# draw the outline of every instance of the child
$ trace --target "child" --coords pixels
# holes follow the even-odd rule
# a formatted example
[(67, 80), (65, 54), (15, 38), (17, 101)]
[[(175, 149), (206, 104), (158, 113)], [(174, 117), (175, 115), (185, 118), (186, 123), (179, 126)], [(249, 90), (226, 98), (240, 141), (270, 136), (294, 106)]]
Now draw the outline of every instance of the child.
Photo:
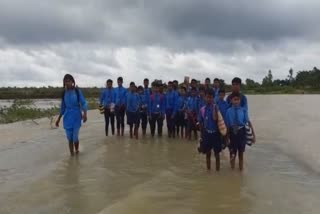
[(167, 125), (169, 139), (170, 138), (172, 137), (175, 138), (175, 122), (176, 106), (178, 98), (178, 97), (177, 93), (173, 90), (173, 82), (171, 81), (168, 82), (168, 87), (167, 92), (165, 95), (165, 109)]
[(235, 165), (235, 158), (238, 152), (239, 164), (239, 168), (242, 172), (243, 168), (243, 155), (245, 151), (246, 141), (246, 133), (245, 126), (247, 122), (252, 129), (253, 137), (253, 144), (255, 141), (255, 135), (252, 124), (249, 120), (248, 113), (247, 109), (240, 105), (241, 101), (241, 93), (233, 92), (230, 96), (232, 107), (228, 108), (226, 115), (226, 119), (225, 121), (228, 129), (228, 133), (230, 141), (230, 147), (229, 145), (230, 153), (230, 160), (231, 168), (234, 169)]
[(86, 123), (87, 119), (87, 104), (85, 99), (82, 93), (75, 85), (75, 81), (72, 75), (66, 74), (63, 79), (64, 92), (62, 98), (60, 114), (56, 122), (56, 126), (59, 127), (60, 120), (63, 115), (63, 125), (66, 132), (66, 135), (69, 142), (69, 149), (71, 156), (74, 156), (74, 150), (77, 155), (79, 152), (79, 132), (81, 125), (81, 120)]
[(194, 135), (196, 140), (197, 138), (197, 118), (199, 110), (199, 100), (197, 96), (197, 90), (196, 88), (192, 88), (191, 91), (191, 95), (188, 99), (187, 104), (188, 125), (187, 124), (188, 139), (191, 140), (192, 131), (194, 131)]
[(151, 136), (154, 137), (155, 131), (155, 127), (157, 121), (158, 135), (160, 137), (162, 136), (162, 132), (163, 122), (165, 115), (165, 105), (164, 98), (163, 94), (160, 93), (160, 87), (159, 83), (155, 83), (154, 86), (154, 90), (151, 96), (150, 95), (149, 108), (149, 114), (150, 122)]
[[(147, 78), (145, 78), (143, 82), (144, 86), (144, 96), (145, 100), (146, 110), (148, 109), (148, 106), (150, 101), (150, 97), (152, 93), (151, 87), (150, 89), (149, 86), (149, 79)], [(146, 112), (146, 113), (142, 120), (142, 128), (143, 136), (145, 136), (147, 127), (148, 116), (147, 110)]]
[(125, 135), (124, 134), (124, 123), (125, 107), (125, 103), (126, 99), (127, 89), (122, 86), (123, 84), (123, 79), (122, 77), (118, 77), (117, 82), (119, 87), (115, 88), (115, 109), (117, 124), (117, 135), (120, 136), (120, 127), (121, 129), (121, 136)]
[(112, 133), (113, 136), (115, 131), (114, 120), (115, 116), (114, 111), (115, 95), (116, 95), (114, 90), (112, 86), (113, 82), (111, 79), (108, 79), (106, 83), (106, 88), (102, 90), (100, 97), (100, 105), (104, 107), (105, 126), (105, 132), (106, 136), (108, 136), (109, 118), (110, 120), (111, 127)]
[(214, 151), (216, 162), (216, 171), (220, 171), (220, 153), (222, 149), (219, 131), (217, 125), (217, 110), (216, 106), (213, 101), (214, 94), (212, 90), (208, 90), (206, 93), (206, 105), (200, 109), (198, 118), (200, 126), (200, 130), (202, 134), (202, 138), (203, 142), (202, 141), (201, 149), (202, 153), (206, 154), (206, 159), (207, 169), (210, 170), (211, 168), (211, 152), (212, 148)]
[[(202, 84), (199, 88), (199, 106), (198, 108), (200, 109), (204, 106), (206, 105), (205, 90), (205, 86), (202, 86)], [(210, 90), (209, 88), (208, 90)]]
[[(217, 105), (219, 110), (220, 111), (222, 116), (225, 122), (226, 118), (226, 114), (227, 110), (229, 107), (228, 103), (224, 100), (225, 96), (225, 90), (221, 88), (220, 90), (219, 88), (219, 98), (216, 102)], [(221, 136), (222, 144), (222, 149), (225, 149), (226, 145), (226, 138)]]
[(138, 126), (140, 125), (140, 121), (141, 121), (142, 131), (143, 136), (145, 136), (146, 132), (147, 123), (148, 119), (148, 102), (150, 98), (150, 94), (149, 97), (149, 99), (145, 94), (145, 92), (143, 86), (139, 86), (138, 88), (139, 104), (139, 115)]
[[(181, 127), (181, 138), (188, 136), (187, 135), (186, 131), (184, 132), (187, 124), (186, 112), (187, 102), (186, 91), (186, 87), (181, 87), (180, 90), (180, 95), (177, 102), (176, 121), (177, 136), (179, 136), (180, 129)], [(186, 136), (184, 136), (184, 133), (185, 133)]]
[(214, 84), (213, 82), (214, 90), (214, 94), (215, 92), (214, 97), (214, 99), (216, 103), (219, 99), (220, 84), (220, 80), (218, 78), (214, 78)]
[(136, 87), (134, 82), (131, 82), (130, 85), (130, 89), (127, 94), (126, 99), (126, 107), (127, 119), (127, 123), (130, 127), (130, 138), (133, 138), (133, 134), (138, 140), (138, 131), (139, 111), (139, 106), (140, 102), (139, 101), (139, 97), (137, 93), (136, 92)]
[[(240, 93), (241, 99), (240, 98), (241, 102), (240, 100), (240, 106), (246, 109), (247, 110), (248, 110), (248, 106), (247, 97), (243, 94), (241, 92), (241, 84), (242, 82), (240, 78), (236, 77), (232, 80), (232, 93)], [(232, 106), (231, 99), (231, 95), (229, 95), (226, 100), (230, 108)]]

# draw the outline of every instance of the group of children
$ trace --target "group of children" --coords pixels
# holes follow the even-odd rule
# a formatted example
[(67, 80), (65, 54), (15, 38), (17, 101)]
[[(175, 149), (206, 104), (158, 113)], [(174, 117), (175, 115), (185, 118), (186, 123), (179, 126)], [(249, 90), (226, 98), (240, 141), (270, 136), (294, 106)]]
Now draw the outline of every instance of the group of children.
[[(246, 136), (245, 125), (249, 124), (253, 132), (255, 142), (255, 137), (253, 128), (248, 116), (248, 106), (246, 96), (240, 93), (241, 79), (236, 77), (232, 81), (232, 93), (225, 99), (226, 94), (224, 89), (220, 88), (220, 79), (214, 79), (213, 86), (211, 86), (209, 77), (205, 79), (205, 84), (198, 86), (197, 81), (193, 78), (190, 84), (187, 82), (179, 87), (178, 81), (169, 81), (165, 93), (163, 89), (163, 85), (155, 81), (150, 89), (148, 79), (144, 79), (143, 86), (138, 86), (132, 81), (128, 89), (123, 87), (123, 78), (119, 77), (117, 80), (118, 87), (113, 88), (113, 82), (110, 78), (106, 83), (106, 87), (102, 91), (99, 99), (100, 105), (100, 112), (104, 114), (105, 122), (105, 135), (109, 136), (109, 123), (111, 126), (112, 135), (115, 135), (115, 118), (116, 120), (117, 136), (124, 136), (125, 119), (125, 114), (129, 128), (130, 138), (139, 138), (139, 130), (140, 124), (142, 129), (142, 135), (146, 136), (147, 125), (149, 122), (151, 135), (154, 138), (156, 127), (158, 136), (162, 136), (163, 123), (165, 119), (169, 138), (181, 137), (191, 140), (193, 134), (197, 140), (199, 130), (201, 142), (198, 151), (206, 155), (207, 169), (211, 169), (211, 151), (214, 151), (216, 162), (216, 170), (220, 170), (220, 153), (227, 145), (230, 152), (230, 159), (231, 167), (235, 168), (235, 158), (238, 152), (240, 170), (243, 170), (243, 154), (245, 150), (246, 142)], [(80, 127), (78, 122), (72, 127), (69, 126), (67, 121), (71, 121), (69, 114), (73, 113), (72, 117), (77, 117), (81, 122), (81, 116), (85, 123), (87, 107), (85, 100), (80, 90), (75, 87), (75, 81), (71, 75), (66, 75), (64, 79), (64, 85), (66, 89), (62, 101), (61, 112), (56, 124), (58, 127), (61, 116), (64, 115), (64, 125), (69, 142), (70, 152), (72, 156), (75, 148), (77, 154), (78, 152), (79, 142), (78, 135)], [(220, 133), (217, 122), (218, 118), (218, 111), (222, 116), (224, 121), (228, 129), (228, 133), (225, 137)]]

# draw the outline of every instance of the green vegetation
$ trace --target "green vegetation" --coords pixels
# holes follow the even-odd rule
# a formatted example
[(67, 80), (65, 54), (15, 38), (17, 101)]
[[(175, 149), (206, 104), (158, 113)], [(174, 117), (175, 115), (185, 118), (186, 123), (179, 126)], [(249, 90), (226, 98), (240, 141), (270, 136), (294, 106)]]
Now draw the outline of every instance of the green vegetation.
[(278, 79), (273, 79), (272, 71), (270, 69), (267, 74), (263, 79), (261, 84), (251, 79), (246, 79), (243, 88), (244, 93), (251, 94), (300, 94), (304, 93), (313, 94), (320, 94), (320, 70), (315, 67), (309, 71), (301, 71), (297, 72), (296, 76), (294, 76), (294, 72), (292, 68), (290, 68), (288, 74), (287, 78), (282, 80)]
[[(22, 88), (12, 87), (0, 88), (0, 99), (35, 99), (50, 98), (52, 99), (61, 98), (64, 89), (60, 87), (53, 87), (49, 86), (47, 87), (43, 87), (39, 88), (33, 87), (26, 87)], [(92, 87), (94, 88), (80, 88), (86, 98), (98, 98), (100, 94), (101, 89), (96, 87)]]
[[(60, 105), (59, 107), (55, 106), (47, 109), (43, 109), (37, 108), (34, 104), (34, 102), (30, 99), (23, 100), (15, 99), (13, 103), (10, 107), (4, 107), (0, 108), (0, 124), (9, 123), (25, 120), (29, 119), (34, 120), (40, 118), (47, 117), (50, 121), (51, 128), (53, 126), (55, 117), (59, 114), (60, 109)], [(98, 104), (97, 100), (93, 98), (89, 98), (88, 100), (87, 98), (88, 109), (98, 109)]]
[[(261, 83), (251, 79), (247, 79), (243, 80), (243, 84), (242, 91), (248, 94), (290, 94), (313, 93), (320, 93), (320, 70), (315, 67), (311, 70), (307, 71), (298, 71), (295, 77), (293, 69), (289, 69), (287, 78), (283, 79), (273, 79), (273, 75), (271, 70), (268, 71), (266, 76), (262, 79)], [(4, 87), (0, 88), (0, 99), (27, 99), (56, 98), (60, 99), (64, 88), (58, 87), (53, 87), (49, 86), (40, 88), (32, 87), (26, 87), (22, 88), (12, 87)], [(87, 99), (93, 98), (97, 99), (99, 96), (102, 88), (93, 87), (91, 88), (80, 88)], [(231, 85), (226, 83), (222, 78), (221, 81), (227, 91), (230, 91)], [(154, 80), (154, 82), (163, 82), (158, 80)], [(165, 89), (165, 83), (164, 86)]]
[(13, 104), (9, 107), (6, 107), (0, 108), (0, 124), (5, 123), (9, 123), (23, 120), (32, 119), (32, 120), (43, 117), (48, 117), (49, 119), (53, 119), (54, 115), (58, 114), (60, 108), (54, 107), (48, 109), (44, 109), (36, 108), (33, 103), (32, 100), (14, 100)]

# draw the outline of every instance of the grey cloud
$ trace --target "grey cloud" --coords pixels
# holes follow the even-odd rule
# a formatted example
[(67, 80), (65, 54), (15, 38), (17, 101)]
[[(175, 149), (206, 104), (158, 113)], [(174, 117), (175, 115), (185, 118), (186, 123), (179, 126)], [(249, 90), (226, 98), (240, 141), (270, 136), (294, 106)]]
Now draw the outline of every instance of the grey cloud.
[(319, 15), (320, 4), (315, 1), (304, 1), (302, 5), (299, 1), (254, 1), (244, 0), (234, 1), (228, 0), (224, 1), (212, 0), (181, 0), (171, 1), (145, 0), (85, 1), (38, 1), (33, 0), (22, 3), (18, 1), (0, 2), (0, 36), (10, 43), (29, 43), (33, 44), (50, 43), (59, 43), (75, 41), (123, 46), (155, 45), (186, 49), (191, 49), (197, 47), (203, 48), (219, 46), (220, 41), (231, 41), (236, 40), (259, 41), (277, 40), (283, 38), (303, 38), (308, 36), (319, 35)]

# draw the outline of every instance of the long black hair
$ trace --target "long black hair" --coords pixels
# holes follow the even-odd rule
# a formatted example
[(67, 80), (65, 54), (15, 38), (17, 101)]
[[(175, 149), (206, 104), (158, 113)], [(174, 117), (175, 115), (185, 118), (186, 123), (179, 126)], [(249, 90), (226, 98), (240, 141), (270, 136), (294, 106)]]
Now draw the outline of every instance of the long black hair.
[(70, 80), (72, 83), (73, 81), (73, 88), (75, 89), (77, 97), (78, 103), (80, 99), (79, 96), (79, 91), (76, 85), (75, 86), (75, 81), (73, 76), (70, 74), (65, 74), (65, 75), (63, 79), (63, 86), (64, 88), (62, 94), (62, 101), (64, 104), (64, 97), (66, 89), (65, 86), (66, 88), (65, 83), (65, 81)]
[(75, 86), (75, 82), (74, 77), (70, 74), (65, 74), (64, 78), (63, 79), (63, 86), (65, 89), (65, 81), (69, 80), (73, 82), (74, 84), (74, 88)]

